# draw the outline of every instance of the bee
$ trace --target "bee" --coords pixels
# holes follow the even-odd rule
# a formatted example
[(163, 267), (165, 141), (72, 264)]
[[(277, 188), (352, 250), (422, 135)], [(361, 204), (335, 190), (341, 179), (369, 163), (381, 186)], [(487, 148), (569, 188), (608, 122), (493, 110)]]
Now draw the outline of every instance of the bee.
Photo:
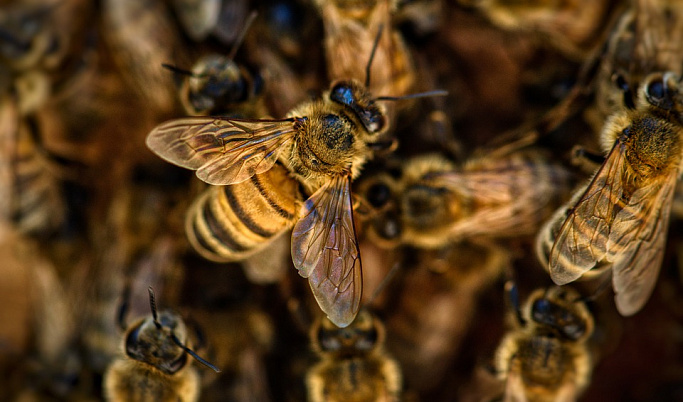
[(534, 235), (546, 216), (563, 200), (571, 188), (572, 175), (563, 166), (551, 163), (540, 150), (527, 150), (503, 156), (473, 158), (459, 168), (444, 157), (437, 155), (419, 156), (406, 161), (400, 169), (401, 173), (397, 179), (388, 174), (378, 174), (359, 184), (359, 192), (377, 213), (367, 224), (370, 238), (380, 246), (391, 248), (401, 245), (409, 245), (426, 249), (438, 249), (464, 239), (479, 237), (496, 237), (529, 236)]
[(463, 4), (475, 7), (497, 26), (507, 30), (526, 32), (536, 34), (567, 56), (580, 60), (586, 57), (598, 44), (603, 29), (607, 24), (614, 6), (610, 0), (592, 1), (519, 1), (509, 2), (497, 0), (459, 0)]
[(308, 400), (313, 402), (330, 401), (397, 401), (401, 400), (402, 379), (401, 370), (397, 362), (384, 350), (385, 330), (379, 319), (367, 309), (362, 309), (352, 323), (347, 328), (339, 328), (326, 318), (318, 319), (311, 328), (310, 335), (311, 345), (320, 357), (320, 361), (309, 369), (306, 375), (306, 384), (308, 392)]
[(58, 180), (51, 171), (48, 159), (36, 142), (39, 135), (38, 129), (31, 118), (20, 116), (18, 100), (9, 93), (4, 97), (0, 106), (0, 143), (4, 162), (1, 169), (0, 190), (4, 193), (0, 202), (0, 208), (3, 218), (13, 223), (19, 232), (30, 235), (43, 236), (50, 234), (65, 221), (66, 207)]
[(209, 54), (202, 57), (197, 61), (191, 71), (186, 71), (164, 63), (165, 67), (185, 76), (179, 90), (180, 99), (186, 112), (191, 115), (223, 115), (234, 112), (239, 104), (240, 114), (247, 117), (260, 116), (266, 113), (260, 96), (263, 88), (263, 81), (259, 73), (233, 61), (243, 37), (256, 16), (255, 12), (247, 19), (240, 38), (235, 44), (227, 57), (217, 54)]
[(598, 117), (600, 129), (606, 118), (626, 108), (633, 109), (638, 102), (637, 88), (649, 74), (656, 72), (672, 72), (681, 75), (683, 66), (680, 55), (683, 51), (683, 10), (678, 2), (662, 0), (635, 0), (629, 9), (622, 13), (608, 41), (596, 79), (596, 105), (600, 115)]
[[(605, 270), (611, 270), (617, 310), (624, 316), (634, 315), (645, 305), (654, 289), (662, 262), (675, 188), (682, 169), (682, 142), (683, 126), (680, 76), (683, 65), (680, 55), (681, 30), (672, 28), (683, 23), (683, 10), (674, 9), (675, 5), (656, 2), (638, 2), (634, 11), (625, 15), (613, 40), (608, 66), (615, 68), (616, 83), (622, 88), (622, 98), (608, 103), (610, 111), (601, 133), (602, 147), (606, 156), (588, 185), (579, 189), (569, 203), (560, 209), (546, 225), (537, 240), (537, 254), (558, 286), (571, 282), (587, 274), (591, 276)], [(626, 55), (636, 57), (625, 65), (616, 63)], [(655, 17), (662, 18), (662, 24), (651, 24)], [(633, 83), (640, 83), (636, 90), (631, 90)], [(628, 35), (630, 31), (641, 32), (636, 36)]]
[[(394, 10), (394, 4), (389, 0), (375, 0), (367, 2), (331, 0), (316, 0), (315, 3), (322, 18), (325, 31), (325, 48), (329, 78), (333, 80), (353, 78), (359, 80), (369, 76), (373, 76), (373, 83), (368, 87), (371, 92), (377, 94), (389, 93), (398, 96), (407, 94), (416, 83), (416, 71), (411, 54), (399, 32), (392, 29), (391, 17)], [(358, 55), (371, 55), (373, 46), (376, 46), (375, 63), (370, 67), (359, 61)], [(383, 28), (391, 31), (388, 35), (376, 36)]]
[[(547, 289), (538, 289), (529, 296), (521, 311), (517, 308), (511, 315), (514, 326), (503, 338), (496, 352), (495, 359), (496, 369), (500, 378), (505, 381), (505, 401), (576, 401), (589, 384), (592, 372), (593, 361), (588, 343), (594, 329), (594, 318), (584, 302), (580, 300), (578, 292), (570, 287), (552, 287)], [(507, 286), (511, 296), (517, 292), (509, 282)], [(512, 301), (514, 307), (517, 302)]]
[(157, 314), (153, 290), (150, 286), (149, 293), (152, 314), (137, 321), (128, 328), (124, 336), (123, 348), (125, 356), (114, 361), (108, 368), (104, 378), (105, 398), (110, 401), (198, 401), (200, 392), (200, 378), (188, 357), (188, 353), (196, 360), (217, 372), (221, 372), (191, 350), (190, 332), (182, 318), (176, 313), (165, 310)]
[[(480, 297), (505, 270), (512, 260), (510, 253), (506, 248), (492, 244), (481, 244), (466, 241), (448, 246), (441, 250), (412, 250), (416, 262), (411, 268), (405, 270), (398, 285), (393, 301), (388, 302), (387, 315), (384, 321), (391, 337), (387, 339), (387, 348), (399, 362), (403, 370), (407, 387), (424, 393), (434, 391), (443, 381), (452, 363), (456, 358), (476, 316)], [(457, 320), (453, 317), (457, 311)]]
[(572, 282), (591, 270), (605, 268), (611, 269), (617, 308), (622, 315), (632, 315), (639, 311), (647, 301), (654, 288), (663, 257), (669, 220), (677, 179), (681, 173), (683, 122), (680, 117), (681, 103), (679, 78), (670, 73), (655, 73), (646, 78), (639, 91), (639, 102), (637, 108), (613, 115), (607, 122), (602, 134), (607, 157), (587, 186), (579, 189), (567, 205), (558, 211), (539, 236), (538, 252), (542, 263), (546, 262), (553, 281), (560, 285)]
[(0, 331), (0, 370), (12, 369), (16, 373), (22, 373), (22, 377), (12, 376), (0, 380), (0, 396), (6, 400), (15, 400), (16, 396), (8, 396), (17, 391), (16, 386), (21, 384), (25, 389), (30, 388), (65, 399), (73, 391), (80, 367), (80, 361), (74, 349), (77, 331), (73, 299), (67, 287), (58, 276), (57, 267), (43, 254), (44, 248), (12, 227), (3, 222), (0, 226), (0, 255), (3, 261), (3, 279), (0, 289), (6, 301), (0, 309), (0, 317), (5, 323)]
[(179, 61), (178, 65), (184, 64), (185, 55), (181, 50), (182, 42), (178, 31), (173, 25), (169, 11), (164, 3), (158, 0), (140, 2), (136, 0), (103, 1), (102, 8), (104, 38), (111, 51), (114, 61), (128, 84), (152, 109), (161, 113), (171, 113), (175, 108), (175, 88), (172, 77), (161, 68), (162, 63)]
[[(230, 188), (209, 189), (203, 196), (217, 200), (224, 197), (225, 203), (215, 202), (211, 208), (193, 207), (191, 214), (204, 215), (196, 219), (188, 218), (189, 236), (200, 233), (194, 243), (210, 240), (199, 249), (223, 248), (244, 255), (293, 225), (291, 252), (294, 263), (301, 276), (307, 278), (322, 310), (338, 325), (345, 326), (352, 322), (358, 310), (362, 292), (361, 264), (353, 216), (353, 206), (350, 184), (378, 144), (378, 137), (387, 130), (388, 122), (383, 107), (375, 101), (397, 99), (385, 97), (373, 98), (365, 87), (355, 80), (334, 82), (323, 98), (303, 103), (290, 112), (288, 118), (255, 120), (220, 118), (188, 118), (172, 120), (158, 126), (147, 136), (147, 146), (160, 157), (181, 167), (197, 170), (198, 179), (216, 186), (234, 185)], [(266, 176), (280, 177), (285, 184), (292, 177), (297, 180), (270, 194), (264, 188)], [(248, 198), (248, 210), (231, 196), (237, 192), (255, 196), (261, 206), (257, 209), (250, 206), (253, 200)], [(299, 187), (310, 196), (297, 212), (299, 193), (290, 190)], [(225, 230), (228, 225), (234, 226), (247, 236), (237, 242), (223, 242), (236, 239), (235, 230)], [(265, 222), (258, 217), (264, 212), (278, 220)], [(413, 96), (443, 95), (442, 91)], [(225, 196), (209, 196), (210, 192), (224, 192)], [(197, 205), (210, 205), (200, 197)], [(230, 213), (241, 219), (232, 219)]]

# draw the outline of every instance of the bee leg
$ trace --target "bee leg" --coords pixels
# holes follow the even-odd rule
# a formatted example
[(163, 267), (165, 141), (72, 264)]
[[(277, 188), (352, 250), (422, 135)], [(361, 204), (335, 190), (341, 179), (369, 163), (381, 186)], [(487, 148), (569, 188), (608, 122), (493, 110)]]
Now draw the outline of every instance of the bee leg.
[(395, 137), (389, 140), (379, 141), (372, 143), (367, 144), (370, 149), (377, 154), (377, 153), (381, 153), (380, 156), (382, 155), (391, 153), (397, 149), (398, 145), (398, 141)]
[(604, 156), (594, 152), (590, 151), (579, 145), (573, 147), (571, 154), (571, 164), (577, 166), (583, 171), (587, 173), (593, 173), (603, 164), (605, 160)]

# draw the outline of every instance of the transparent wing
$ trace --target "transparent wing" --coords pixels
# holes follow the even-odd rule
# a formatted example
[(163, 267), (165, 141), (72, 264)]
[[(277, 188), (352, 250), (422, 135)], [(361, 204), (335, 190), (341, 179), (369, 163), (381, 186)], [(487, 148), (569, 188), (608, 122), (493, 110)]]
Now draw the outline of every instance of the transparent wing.
[(666, 180), (637, 190), (629, 200), (626, 206), (616, 215), (608, 242), (608, 253), (615, 253), (613, 267), (613, 284), (617, 309), (624, 316), (633, 315), (641, 309), (649, 298), (654, 288), (663, 259), (671, 208), (676, 185), (676, 172), (674, 171)]
[(197, 171), (197, 175), (201, 180), (214, 185), (225, 185), (239, 183), (256, 174), (262, 173), (271, 168), (277, 159), (279, 151), (284, 143), (292, 139), (295, 132), (295, 119), (265, 120), (245, 120), (207, 117), (190, 117), (186, 118), (171, 120), (161, 124), (151, 131), (146, 140), (147, 146), (160, 157), (176, 165)]
[(579, 200), (570, 212), (560, 230), (550, 253), (549, 270), (552, 280), (559, 285), (564, 285), (577, 279), (587, 271), (593, 268), (607, 256), (607, 241), (615, 214), (615, 208), (623, 203), (624, 146), (622, 142), (617, 140), (613, 148)]
[(292, 235), (292, 257), (295, 265), (302, 277), (308, 278), (314, 295), (321, 309), (336, 326), (345, 327), (353, 321), (359, 309), (362, 291), (361, 260), (354, 225), (352, 203), (350, 189), (350, 175), (336, 177), (313, 194), (305, 203), (301, 210), (300, 219), (295, 225)]

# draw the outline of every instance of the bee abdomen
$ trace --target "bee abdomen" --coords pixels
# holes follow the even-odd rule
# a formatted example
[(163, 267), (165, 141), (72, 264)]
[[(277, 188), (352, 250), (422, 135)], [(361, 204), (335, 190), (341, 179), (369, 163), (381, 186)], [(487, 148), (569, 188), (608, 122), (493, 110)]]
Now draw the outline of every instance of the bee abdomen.
[(293, 226), (297, 215), (297, 199), (298, 189), (295, 181), (288, 176), (283, 167), (276, 166), (267, 172), (253, 176), (247, 181), (227, 186), (213, 186), (200, 195), (191, 208), (186, 219), (186, 229), (190, 242), (198, 253), (208, 259), (216, 261), (234, 261), (244, 259), (267, 245), (271, 240)]

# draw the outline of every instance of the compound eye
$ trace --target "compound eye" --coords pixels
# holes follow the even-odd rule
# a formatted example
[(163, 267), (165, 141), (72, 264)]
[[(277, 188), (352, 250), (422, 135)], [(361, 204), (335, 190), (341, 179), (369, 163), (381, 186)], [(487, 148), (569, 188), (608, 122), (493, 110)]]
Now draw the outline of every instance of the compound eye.
[(338, 103), (345, 105), (350, 105), (354, 103), (354, 99), (353, 92), (350, 86), (343, 83), (335, 85), (331, 91), (330, 95), (330, 99)]
[(391, 196), (391, 191), (387, 185), (383, 183), (378, 183), (371, 186), (368, 190), (366, 198), (371, 205), (376, 208), (379, 208), (385, 205), (389, 200)]
[(658, 102), (662, 100), (666, 95), (666, 91), (664, 83), (661, 79), (658, 79), (649, 83), (646, 88), (646, 93), (649, 99)]
[(541, 321), (545, 319), (549, 314), (551, 309), (551, 305), (549, 301), (545, 299), (539, 299), (533, 303), (532, 310), (532, 316), (535, 321)]

